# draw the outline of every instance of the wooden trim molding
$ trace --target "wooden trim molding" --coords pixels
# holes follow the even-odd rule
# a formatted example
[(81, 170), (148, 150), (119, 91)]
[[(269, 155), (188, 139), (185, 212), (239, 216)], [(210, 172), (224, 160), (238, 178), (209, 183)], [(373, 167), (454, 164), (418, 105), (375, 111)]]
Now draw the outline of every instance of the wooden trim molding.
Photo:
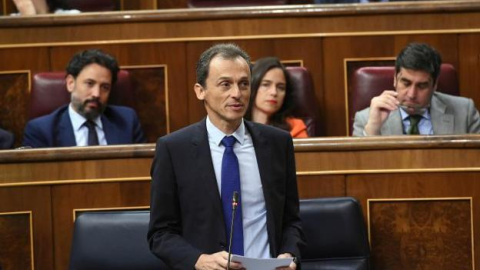
[(34, 256), (34, 246), (33, 227), (33, 212), (31, 211), (16, 211), (14, 212), (0, 212), (0, 216), (19, 215), (28, 215), (29, 223), (29, 230), (30, 238), (29, 236), (30, 244), (30, 251), (31, 269), (33, 270), (35, 269)]
[[(196, 36), (182, 37), (160, 38), (142, 38), (107, 40), (76, 41), (68, 42), (43, 42), (27, 43), (5, 44), (0, 44), (0, 49), (19, 48), (52, 47), (79, 46), (111, 45), (132, 44), (165, 43), (188, 42), (217, 41), (216, 42), (236, 40), (248, 40), (271, 39), (289, 39), (312, 38), (341, 37), (385, 36), (412, 35), (427, 35), (450, 34), (473, 34), (480, 33), (480, 28), (470, 28), (468, 29), (459, 28), (455, 29), (425, 30), (405, 30), (383, 31), (367, 31), (345, 32), (330, 32), (314, 33), (292, 34), (269, 34), (247, 35), (225, 36)], [(0, 29), (3, 27), (0, 24)]]
[(25, 74), (26, 72), (28, 79), (28, 89), (27, 89), (30, 94), (31, 92), (31, 70), (2, 70), (1, 72), (0, 70), (0, 75), (7, 74)]
[[(383, 150), (408, 149), (450, 149), (454, 148), (471, 149), (480, 148), (480, 134), (468, 134), (466, 135), (441, 135), (419, 136), (382, 136), (360, 137), (321, 137), (301, 139), (294, 139), (295, 152), (329, 152)], [(13, 162), (20, 163), (35, 161), (47, 162), (52, 161), (78, 160), (101, 159), (132, 158), (153, 158), (155, 150), (155, 143), (143, 144), (122, 145), (100, 146), (76, 147), (74, 152), (71, 147), (0, 150), (0, 165)]]
[(119, 11), (107, 12), (92, 12), (66, 16), (50, 15), (38, 15), (34, 17), (8, 17), (0, 18), (0, 27), (36, 26), (59, 25), (63, 26), (74, 25), (82, 25), (104, 23), (115, 23), (161, 21), (183, 21), (202, 20), (241, 19), (256, 17), (270, 18), (299, 17), (310, 17), (315, 16), (320, 17), (350, 15), (383, 14), (426, 13), (439, 13), (467, 11), (471, 12), (480, 11), (480, 2), (473, 0), (458, 0), (456, 1), (424, 1), (406, 2), (372, 3), (366, 4), (302, 5), (266, 6), (205, 8), (166, 10)]
[(131, 65), (121, 66), (122, 69), (138, 69), (159, 68), (163, 68), (164, 70), (164, 78), (165, 100), (165, 105), (166, 125), (166, 133), (169, 134), (171, 129), (170, 122), (171, 124), (170, 117), (169, 94), (168, 71), (168, 65), (164, 64), (161, 64), (157, 65)]

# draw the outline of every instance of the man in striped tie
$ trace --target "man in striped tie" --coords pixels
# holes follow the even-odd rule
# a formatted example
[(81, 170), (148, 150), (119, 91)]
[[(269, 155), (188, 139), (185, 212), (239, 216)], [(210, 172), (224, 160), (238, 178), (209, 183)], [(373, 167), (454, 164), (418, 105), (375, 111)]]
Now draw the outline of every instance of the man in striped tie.
[[(197, 98), (203, 102), (208, 116), (197, 123), (158, 139), (151, 171), (151, 212), (148, 236), (151, 250), (171, 269), (227, 269), (229, 247), (234, 254), (257, 258), (295, 257), (294, 261), (283, 269), (296, 269), (301, 247), (304, 243), (299, 216), (299, 206), (292, 139), (288, 132), (276, 128), (247, 121), (243, 119), (250, 100), (250, 65), (249, 56), (235, 44), (218, 44), (204, 51), (197, 64), (197, 82), (194, 87)], [(229, 269), (241, 269), (242, 265), (237, 262), (231, 262)]]
[(418, 43), (411, 43), (398, 54), (395, 65), (394, 90), (386, 90), (380, 95), (372, 99), (370, 107), (356, 113), (353, 136), (392, 135), (430, 135), (453, 134), (480, 133), (480, 118), (479, 113), (471, 99), (436, 92), (442, 63), (440, 54), (432, 47), (426, 44)]

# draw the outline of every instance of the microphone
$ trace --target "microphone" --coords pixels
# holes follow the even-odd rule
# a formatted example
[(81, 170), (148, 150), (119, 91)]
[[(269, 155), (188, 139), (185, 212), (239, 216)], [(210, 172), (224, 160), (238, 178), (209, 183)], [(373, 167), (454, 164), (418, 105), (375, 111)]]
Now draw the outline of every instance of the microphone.
[(238, 192), (236, 191), (233, 192), (232, 201), (232, 215), (230, 227), (230, 231), (228, 247), (228, 253), (227, 270), (231, 269), (230, 268), (230, 264), (232, 251), (231, 249), (233, 236), (234, 223), (235, 215), (238, 204)]

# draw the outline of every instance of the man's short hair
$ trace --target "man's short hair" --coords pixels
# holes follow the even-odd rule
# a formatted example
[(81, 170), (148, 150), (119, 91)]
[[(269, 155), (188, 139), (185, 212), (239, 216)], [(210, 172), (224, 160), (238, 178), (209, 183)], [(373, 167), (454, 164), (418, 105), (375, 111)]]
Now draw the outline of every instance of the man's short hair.
[(395, 65), (396, 70), (396, 74), (398, 74), (401, 68), (409, 69), (419, 71), (424, 71), (430, 74), (432, 79), (434, 83), (436, 82), (440, 72), (440, 68), (442, 61), (440, 54), (432, 47), (426, 44), (422, 43), (411, 43), (401, 51), (397, 57)]
[(91, 49), (89, 50), (81, 51), (74, 55), (66, 67), (66, 71), (67, 75), (71, 75), (75, 78), (77, 78), (78, 74), (83, 70), (85, 66), (95, 63), (106, 68), (111, 71), (112, 81), (112, 86), (116, 82), (119, 69), (118, 63), (114, 57), (100, 50), (96, 49)]
[(250, 67), (251, 66), (250, 59), (249, 55), (238, 46), (232, 43), (226, 44), (218, 44), (211, 47), (202, 53), (197, 63), (196, 69), (197, 81), (202, 87), (206, 87), (206, 80), (208, 76), (210, 63), (213, 58), (218, 55), (227, 60), (232, 60), (240, 57), (244, 59)]

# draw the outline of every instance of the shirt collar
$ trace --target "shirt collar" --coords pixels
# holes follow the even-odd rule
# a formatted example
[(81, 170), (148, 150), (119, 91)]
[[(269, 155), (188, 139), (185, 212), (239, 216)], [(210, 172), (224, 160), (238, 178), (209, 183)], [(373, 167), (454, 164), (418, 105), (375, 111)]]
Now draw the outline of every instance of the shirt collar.
[[(398, 109), (400, 110), (401, 117), (403, 121), (408, 120), (408, 118), (410, 115), (406, 112), (405, 112), (403, 108)], [(429, 108), (428, 110), (427, 108), (427, 111), (426, 109), (422, 115), (423, 118), (430, 120)]]
[(212, 139), (215, 144), (215, 145), (219, 146), (221, 144), (221, 140), (226, 136), (234, 136), (237, 141), (240, 145), (243, 145), (245, 138), (245, 127), (243, 119), (240, 125), (234, 133), (230, 134), (226, 134), (216, 127), (211, 121), (207, 115), (206, 124), (206, 126), (208, 134), (208, 136)]
[[(71, 103), (68, 107), (68, 110), (69, 114), (72, 124), (74, 131), (78, 131), (83, 125), (87, 120), (84, 116), (81, 115), (73, 109)], [(103, 127), (102, 122), (99, 116), (92, 120), (94, 121), (97, 127), (99, 127), (102, 131)]]

